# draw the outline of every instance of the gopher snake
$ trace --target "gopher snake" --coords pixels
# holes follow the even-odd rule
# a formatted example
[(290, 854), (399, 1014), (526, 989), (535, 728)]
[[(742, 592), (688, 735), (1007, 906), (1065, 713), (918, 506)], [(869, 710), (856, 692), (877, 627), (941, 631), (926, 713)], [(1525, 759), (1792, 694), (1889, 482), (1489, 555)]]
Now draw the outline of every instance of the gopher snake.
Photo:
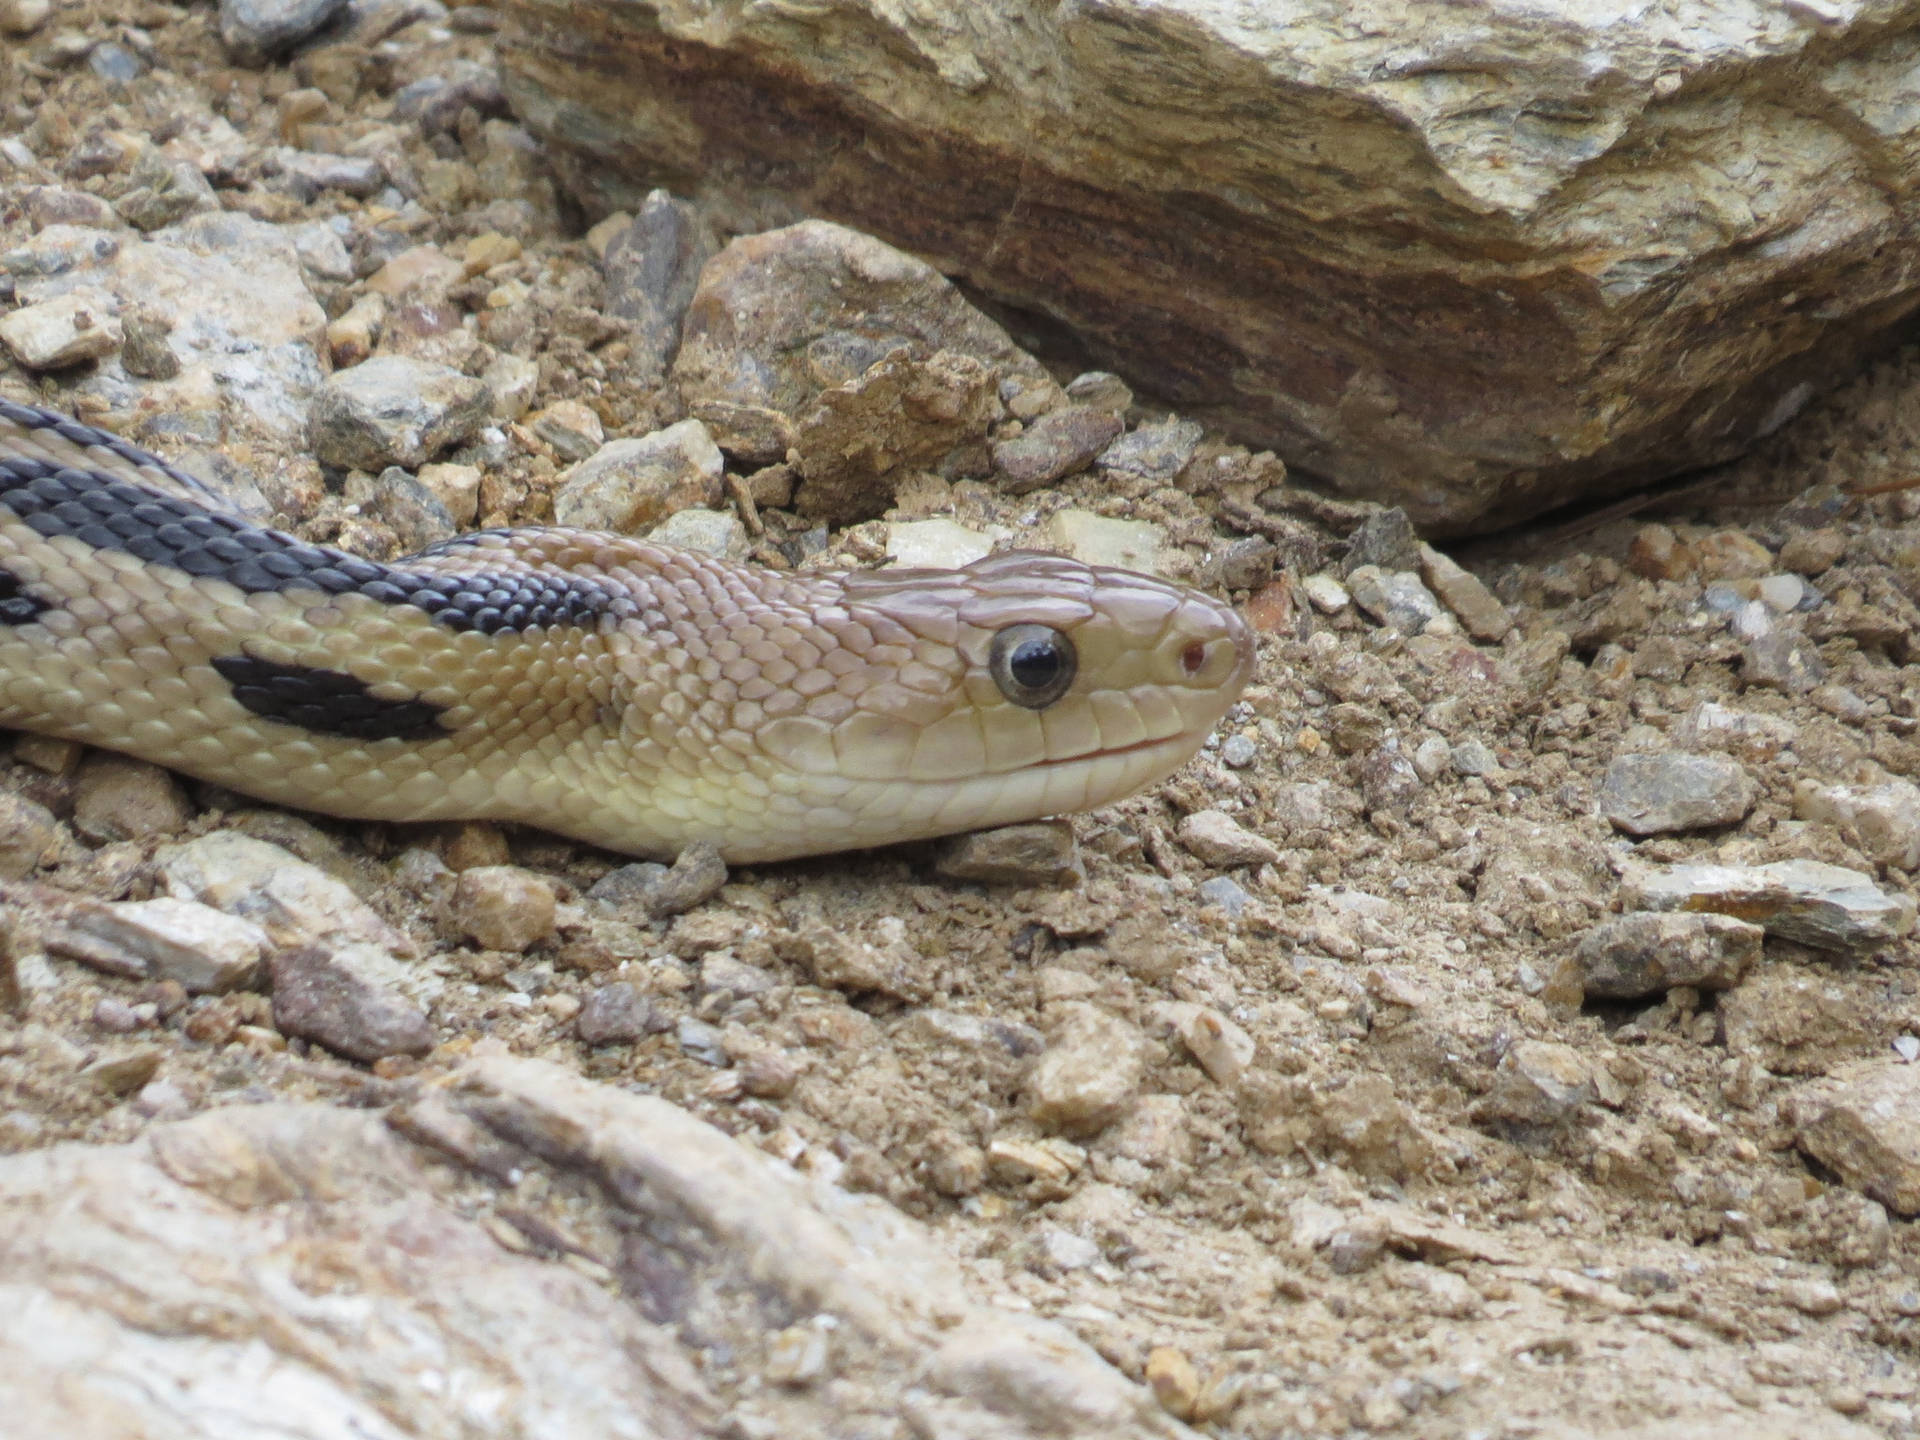
[(593, 532), (544, 527), (466, 534), (390, 564), (303, 542), (233, 516), (206, 486), (124, 441), (53, 412), (0, 401), (0, 724), (119, 750), (260, 798), (343, 817), (404, 821), (515, 820), (631, 854), (669, 856), (702, 839), (733, 861), (767, 860), (910, 840), (1096, 807), (1166, 777), (1190, 756), (1244, 687), (1253, 666), (1253, 637), (1231, 608), (1179, 584), (1035, 553), (997, 554), (957, 570), (787, 574)]

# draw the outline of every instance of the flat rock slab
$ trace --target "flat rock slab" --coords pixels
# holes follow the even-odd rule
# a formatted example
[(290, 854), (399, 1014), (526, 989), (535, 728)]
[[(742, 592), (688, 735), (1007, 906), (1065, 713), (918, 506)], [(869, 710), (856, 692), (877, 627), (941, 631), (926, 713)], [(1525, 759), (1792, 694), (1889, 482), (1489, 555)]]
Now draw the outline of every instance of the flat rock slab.
[[(1169, 1440), (1194, 1434), (1062, 1327), (977, 1301), (919, 1225), (878, 1201), (810, 1180), (662, 1100), (580, 1080), (544, 1063), (491, 1058), (417, 1091), (386, 1115), (313, 1103), (234, 1106), (154, 1128), (127, 1146), (64, 1145), (0, 1159), (0, 1305), (31, 1322), (0, 1326), (0, 1406), (10, 1434), (105, 1440), (269, 1433), (291, 1440), (457, 1440), (481, 1433), (675, 1440), (717, 1434), (842, 1434), (848, 1410), (922, 1433), (1028, 1438), (1074, 1434)], [(556, 1204), (528, 1208), (522, 1174), (548, 1171)], [(497, 1195), (475, 1214), (476, 1187)]]
[(691, 190), (742, 229), (813, 213), (873, 232), (1008, 303), (1065, 322), (1102, 362), (1179, 407), (1360, 493), (1401, 503), (1425, 529), (1506, 523), (1578, 495), (1727, 458), (1777, 426), (1920, 300), (1908, 259), (1919, 223), (1920, 115), (1906, 99), (1917, 20), (1887, 0), (1781, 5), (1768, 0), (1683, 0), (1622, 23), (1615, 9), (1587, 6), (1386, 7), (1359, 24), (1344, 7), (1186, 0), (989, 1), (953, 7), (860, 0), (811, 7), (739, 0), (505, 0), (502, 52), (506, 93), (592, 210), (636, 209), (652, 184)]
[(1860, 871), (1814, 861), (1798, 860), (1755, 866), (1693, 864), (1661, 869), (1633, 865), (1621, 882), (1621, 900), (1630, 909), (1716, 913), (1733, 916), (1761, 926), (1770, 934), (1821, 949), (1848, 950), (1868, 948), (1899, 939), (1915, 929), (1917, 907), (1910, 897), (1882, 890)]

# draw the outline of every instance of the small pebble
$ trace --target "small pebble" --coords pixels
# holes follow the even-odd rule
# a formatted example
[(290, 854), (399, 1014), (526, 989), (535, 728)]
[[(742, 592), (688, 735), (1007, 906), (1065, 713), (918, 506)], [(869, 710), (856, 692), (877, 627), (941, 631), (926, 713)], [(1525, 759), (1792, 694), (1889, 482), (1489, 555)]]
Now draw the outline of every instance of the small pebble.
[(614, 982), (594, 990), (587, 998), (575, 1020), (575, 1031), (581, 1042), (589, 1046), (633, 1043), (654, 1029), (654, 1016), (652, 1005), (630, 982)]
[(1223, 763), (1234, 769), (1244, 769), (1254, 764), (1259, 754), (1257, 741), (1242, 733), (1230, 734), (1222, 743), (1220, 752)]
[(689, 1016), (681, 1018), (676, 1029), (676, 1039), (682, 1051), (696, 1061), (717, 1068), (724, 1068), (729, 1062), (721, 1031), (718, 1027)]

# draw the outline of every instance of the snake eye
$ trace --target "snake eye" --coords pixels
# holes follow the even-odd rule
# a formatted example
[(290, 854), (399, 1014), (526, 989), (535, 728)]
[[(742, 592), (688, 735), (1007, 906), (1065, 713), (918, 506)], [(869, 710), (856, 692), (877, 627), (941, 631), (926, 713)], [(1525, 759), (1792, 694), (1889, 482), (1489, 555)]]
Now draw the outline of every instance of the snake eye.
[(1009, 627), (995, 635), (989, 657), (989, 672), (1003, 695), (1012, 703), (1028, 709), (1043, 709), (1062, 696), (1070, 686), (1077, 671), (1077, 655), (1071, 640), (1060, 631), (1038, 624), (1022, 624)]

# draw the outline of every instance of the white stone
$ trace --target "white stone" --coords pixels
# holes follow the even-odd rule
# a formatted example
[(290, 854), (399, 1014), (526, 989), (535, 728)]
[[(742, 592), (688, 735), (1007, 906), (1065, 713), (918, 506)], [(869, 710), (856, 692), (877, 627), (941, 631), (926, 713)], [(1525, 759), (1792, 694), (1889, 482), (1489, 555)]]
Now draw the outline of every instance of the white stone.
[(990, 554), (993, 542), (990, 537), (944, 517), (924, 520), (894, 523), (887, 528), (886, 555), (898, 565), (905, 568), (958, 568)]
[(61, 369), (111, 354), (122, 344), (123, 334), (112, 297), (98, 290), (72, 293), (42, 303), (24, 306), (0, 317), (0, 339), (22, 367), (31, 370)]
[(1108, 566), (1150, 574), (1158, 573), (1165, 535), (1156, 524), (1106, 517), (1082, 509), (1065, 509), (1054, 514), (1047, 527), (1048, 542), (1083, 563)]

